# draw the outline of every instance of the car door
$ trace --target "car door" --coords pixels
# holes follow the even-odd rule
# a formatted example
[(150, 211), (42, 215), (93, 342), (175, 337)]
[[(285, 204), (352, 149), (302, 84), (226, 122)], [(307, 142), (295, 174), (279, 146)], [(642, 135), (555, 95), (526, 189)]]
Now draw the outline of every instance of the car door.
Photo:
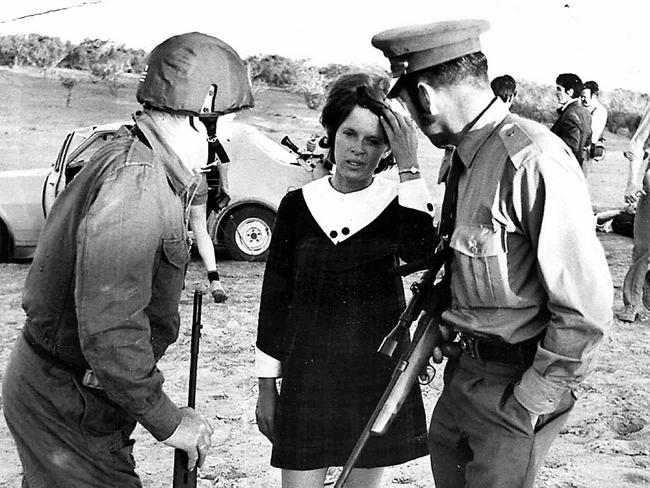
[(46, 217), (57, 195), (62, 191), (65, 186), (65, 181), (63, 168), (65, 159), (71, 142), (75, 133), (74, 131), (66, 135), (52, 169), (47, 176), (44, 183), (42, 194), (42, 205), (43, 215)]
[(93, 132), (89, 134), (78, 131), (71, 132), (65, 139), (53, 170), (46, 179), (43, 195), (43, 210), (46, 217), (53, 203), (56, 198), (90, 159), (95, 152), (111, 140), (116, 131), (115, 129), (97, 130), (93, 128)]

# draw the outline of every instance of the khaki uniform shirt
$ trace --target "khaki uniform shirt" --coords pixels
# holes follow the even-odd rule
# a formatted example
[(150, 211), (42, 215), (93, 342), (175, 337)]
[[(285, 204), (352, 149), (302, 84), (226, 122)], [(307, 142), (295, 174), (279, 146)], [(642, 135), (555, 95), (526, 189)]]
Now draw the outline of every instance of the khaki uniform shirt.
[(53, 357), (81, 368), (91, 368), (107, 396), (160, 440), (168, 438), (180, 423), (181, 411), (163, 391), (163, 375), (155, 365), (169, 345), (177, 339), (180, 322), (178, 308), (185, 270), (189, 257), (186, 235), (187, 189), (196, 180), (163, 138), (149, 114), (138, 115), (136, 122), (151, 148), (125, 128), (120, 129), (113, 141), (97, 151), (83, 169), (56, 199), (42, 232), (33, 262), (28, 274), (23, 294), (23, 307), (27, 315), (25, 334)]
[(458, 330), (515, 344), (545, 333), (532, 364), (514, 390), (517, 400), (532, 413), (542, 414), (552, 412), (563, 393), (577, 385), (588, 374), (596, 349), (612, 319), (612, 283), (603, 250), (595, 234), (595, 224), (584, 176), (566, 146), (542, 125), (509, 113), (505, 105), (498, 99), (479, 119), (456, 148), (466, 168), (460, 178), (456, 222), (450, 244), (454, 251), (452, 266), (452, 306), (442, 317)]

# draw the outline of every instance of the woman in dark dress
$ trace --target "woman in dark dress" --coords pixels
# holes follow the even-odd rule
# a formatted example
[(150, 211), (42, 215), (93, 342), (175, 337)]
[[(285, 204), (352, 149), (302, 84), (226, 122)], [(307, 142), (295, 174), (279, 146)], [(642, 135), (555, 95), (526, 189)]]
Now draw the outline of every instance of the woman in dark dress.
[[(394, 112), (384, 103), (387, 81), (377, 75), (356, 74), (339, 77), (330, 91), (321, 119), (331, 145), (328, 158), (335, 164), (335, 172), (286, 195), (279, 208), (264, 277), (257, 338), (256, 366), (259, 383), (257, 418), (259, 429), (273, 444), (271, 464), (282, 469), (282, 487), (322, 487), (327, 468), (344, 464), (390, 379), (399, 351), (392, 360), (376, 353), (382, 339), (394, 325), (405, 304), (402, 279), (391, 271), (400, 261), (420, 258), (433, 247), (435, 236), (430, 195), (418, 169), (416, 128), (412, 121)], [(346, 486), (378, 487), (384, 467), (427, 455), (425, 415), (419, 388), (415, 386), (386, 435), (370, 439)], [(397, 162), (400, 182), (376, 174)], [(280, 394), (275, 383), (282, 377)]]

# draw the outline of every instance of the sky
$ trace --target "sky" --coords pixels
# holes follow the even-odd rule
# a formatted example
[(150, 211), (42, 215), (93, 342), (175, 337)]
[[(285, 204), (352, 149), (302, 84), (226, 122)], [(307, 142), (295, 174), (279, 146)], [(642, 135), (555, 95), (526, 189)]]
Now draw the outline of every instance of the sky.
[[(0, 11), (0, 35), (36, 33), (54, 36), (77, 43), (86, 38), (109, 39), (129, 47), (149, 50), (169, 36), (191, 31), (198, 31), (218, 37), (232, 45), (242, 57), (257, 54), (275, 54), (298, 59), (308, 59), (317, 64), (338, 63), (389, 66), (381, 52), (371, 46), (370, 39), (376, 32), (395, 27), (454, 19), (481, 18), (491, 22), (491, 29), (481, 36), (482, 49), (488, 57), (491, 77), (507, 73), (517, 78), (552, 85), (558, 73), (575, 72), (585, 81), (595, 79), (606, 92), (621, 87), (650, 94), (650, 65), (646, 58), (648, 42), (647, 24), (650, 19), (650, 3), (642, 0), (392, 0), (327, 0), (320, 2), (307, 0), (5, 0)], [(44, 15), (12, 20), (22, 16), (76, 5), (80, 6)]]

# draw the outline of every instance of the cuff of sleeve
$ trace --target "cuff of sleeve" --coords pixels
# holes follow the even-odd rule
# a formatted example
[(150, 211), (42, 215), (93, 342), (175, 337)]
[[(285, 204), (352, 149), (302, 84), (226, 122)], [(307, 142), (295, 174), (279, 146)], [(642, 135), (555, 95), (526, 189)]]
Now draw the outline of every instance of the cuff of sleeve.
[(282, 376), (282, 369), (281, 362), (257, 348), (256, 347), (255, 360), (255, 372), (257, 377), (266, 378), (278, 378)]
[(147, 430), (159, 441), (163, 441), (171, 436), (180, 423), (182, 415), (179, 408), (171, 401), (167, 395), (163, 392), (157, 403), (142, 416), (137, 419), (140, 424)]
[(397, 187), (399, 205), (406, 208), (409, 208), (427, 213), (432, 216), (435, 210), (426, 182), (423, 178), (418, 178), (416, 179), (400, 182)]
[(533, 367), (525, 371), (519, 383), (515, 386), (514, 393), (516, 400), (530, 412), (539, 415), (547, 414), (555, 411), (560, 400), (567, 388), (553, 383), (541, 376)]
[(642, 159), (642, 158), (644, 151), (644, 147), (643, 149), (644, 142), (639, 143), (639, 142), (634, 140), (630, 142), (630, 147), (629, 145), (628, 151), (634, 158), (635, 159)]

